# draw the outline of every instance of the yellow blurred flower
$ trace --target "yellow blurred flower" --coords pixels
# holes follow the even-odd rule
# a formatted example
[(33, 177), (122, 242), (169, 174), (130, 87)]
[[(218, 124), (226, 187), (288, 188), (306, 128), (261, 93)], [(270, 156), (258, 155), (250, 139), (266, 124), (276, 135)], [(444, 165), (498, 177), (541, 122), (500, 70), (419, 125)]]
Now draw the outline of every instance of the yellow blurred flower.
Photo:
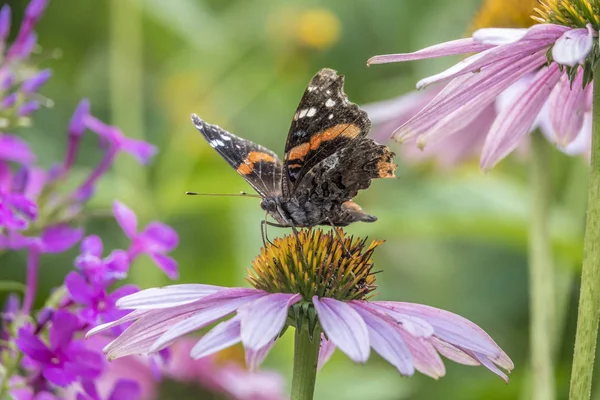
[(497, 27), (508, 28), (526, 28), (531, 26), (536, 23), (531, 17), (534, 13), (534, 9), (538, 4), (538, 0), (484, 0), (470, 27), (470, 33), (481, 28)]
[(322, 50), (330, 47), (338, 41), (341, 33), (341, 23), (337, 16), (329, 10), (322, 8), (314, 8), (302, 12), (297, 19), (296, 32), (296, 39), (303, 45), (317, 49)]

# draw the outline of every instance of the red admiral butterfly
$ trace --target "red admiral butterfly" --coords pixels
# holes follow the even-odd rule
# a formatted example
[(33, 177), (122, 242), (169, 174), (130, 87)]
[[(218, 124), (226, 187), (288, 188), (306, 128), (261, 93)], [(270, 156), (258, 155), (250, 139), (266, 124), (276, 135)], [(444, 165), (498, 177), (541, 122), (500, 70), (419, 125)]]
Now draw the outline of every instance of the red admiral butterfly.
[(371, 128), (367, 113), (349, 101), (343, 90), (344, 78), (331, 69), (322, 69), (311, 80), (295, 113), (287, 139), (283, 164), (275, 153), (262, 146), (236, 136), (215, 125), (209, 125), (193, 113), (192, 120), (196, 127), (209, 143), (262, 197), (261, 207), (283, 227), (311, 227), (317, 225), (345, 226), (356, 221), (373, 222), (378, 218), (367, 214), (352, 200), (359, 190), (369, 188), (372, 179), (393, 177), (397, 165), (392, 163), (394, 155), (386, 146), (378, 144), (366, 136)]

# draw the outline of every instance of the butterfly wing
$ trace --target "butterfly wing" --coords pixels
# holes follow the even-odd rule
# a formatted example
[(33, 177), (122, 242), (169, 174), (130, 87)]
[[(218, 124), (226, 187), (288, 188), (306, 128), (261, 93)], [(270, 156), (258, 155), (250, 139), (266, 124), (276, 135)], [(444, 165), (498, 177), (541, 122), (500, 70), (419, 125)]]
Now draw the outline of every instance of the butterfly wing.
[(236, 136), (215, 125), (208, 124), (196, 115), (192, 114), (192, 121), (196, 127), (212, 147), (263, 197), (268, 196), (273, 196), (281, 193), (282, 169), (282, 163), (276, 154), (264, 147), (242, 138)]
[(357, 195), (358, 191), (369, 187), (373, 178), (395, 178), (394, 172), (397, 166), (393, 161), (394, 153), (389, 150), (387, 146), (378, 144), (368, 137), (364, 137), (353, 141), (351, 145), (344, 147), (316, 165), (308, 171), (297, 185), (295, 195), (306, 198), (313, 204), (322, 208), (328, 208), (327, 205), (339, 206), (351, 200)]
[(282, 184), (284, 196), (289, 197), (296, 189), (299, 183), (303, 178), (313, 167), (333, 154), (340, 149), (366, 136), (370, 128), (370, 122), (366, 112), (362, 110), (355, 104), (349, 102), (343, 90), (344, 78), (331, 69), (321, 69), (311, 80), (301, 100), (293, 119), (286, 143), (284, 163), (284, 178)]

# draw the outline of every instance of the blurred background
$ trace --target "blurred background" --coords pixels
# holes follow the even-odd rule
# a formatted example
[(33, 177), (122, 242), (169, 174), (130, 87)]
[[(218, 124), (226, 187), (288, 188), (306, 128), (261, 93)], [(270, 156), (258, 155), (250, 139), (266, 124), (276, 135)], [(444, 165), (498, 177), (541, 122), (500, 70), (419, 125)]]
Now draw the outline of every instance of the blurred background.
[[(257, 199), (185, 197), (186, 190), (214, 193), (233, 193), (252, 190), (205, 141), (190, 122), (191, 112), (240, 136), (267, 146), (282, 155), (287, 131), (299, 100), (311, 76), (322, 67), (334, 68), (346, 77), (346, 92), (353, 103), (364, 104), (389, 99), (413, 90), (416, 81), (456, 62), (453, 58), (367, 67), (366, 60), (373, 55), (409, 51), (469, 34), (480, 0), (291, 1), (191, 0), (52, 0), (37, 30), (43, 50), (37, 56), (41, 67), (51, 67), (55, 75), (41, 92), (55, 103), (53, 108), (37, 112), (33, 126), (24, 132), (45, 167), (64, 157), (67, 124), (81, 97), (90, 98), (93, 115), (122, 128), (126, 135), (154, 143), (161, 151), (150, 166), (142, 168), (124, 154), (102, 181), (91, 206), (109, 213), (112, 200), (118, 198), (137, 212), (142, 224), (157, 218), (173, 226), (180, 233), (180, 245), (173, 255), (179, 261), (181, 281), (230, 286), (245, 286), (245, 271), (261, 246), (259, 222), (264, 216)], [(438, 381), (418, 374), (409, 379), (401, 377), (394, 368), (374, 354), (366, 366), (355, 365), (338, 351), (317, 377), (316, 399), (527, 399), (528, 312), (526, 255), (529, 206), (526, 155), (510, 157), (487, 175), (480, 172), (477, 159), (449, 169), (430, 163), (408, 163), (402, 156), (401, 144), (390, 143), (399, 164), (396, 180), (379, 180), (356, 198), (366, 211), (380, 218), (375, 224), (353, 224), (346, 231), (388, 241), (376, 254), (380, 299), (422, 303), (458, 313), (483, 327), (511, 357), (516, 365), (508, 385), (485, 369), (446, 363), (447, 375)], [(586, 189), (586, 162), (554, 152), (552, 232), (558, 281), (557, 300), (561, 318), (556, 327), (562, 338), (557, 345), (559, 398), (566, 398), (574, 332)], [(78, 250), (73, 248), (68, 254), (44, 256), (41, 272), (42, 292), (61, 284)], [(123, 247), (128, 242), (112, 217), (91, 219), (85, 231), (102, 236), (106, 250)], [(294, 335), (287, 334), (266, 360), (265, 368), (279, 370), (290, 384)], [(130, 280), (142, 288), (170, 284), (167, 278), (147, 259), (133, 266)], [(0, 279), (24, 280), (24, 255), (12, 253), (0, 256)], [(95, 135), (86, 135), (77, 167), (81, 177), (99, 161)], [(9, 0), (18, 21), (27, 2)], [(272, 228), (269, 235), (283, 235), (288, 231)]]

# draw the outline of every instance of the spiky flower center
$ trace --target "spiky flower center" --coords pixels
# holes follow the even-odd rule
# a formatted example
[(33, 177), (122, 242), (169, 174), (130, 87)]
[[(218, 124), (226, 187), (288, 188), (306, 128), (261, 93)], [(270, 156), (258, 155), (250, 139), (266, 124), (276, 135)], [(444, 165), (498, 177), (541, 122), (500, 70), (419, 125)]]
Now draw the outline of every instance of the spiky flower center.
[(374, 250), (384, 241), (373, 241), (366, 247), (367, 239), (356, 238), (347, 235), (340, 229), (326, 233), (321, 229), (307, 229), (298, 231), (298, 237), (292, 234), (277, 239), (262, 249), (249, 270), (248, 282), (255, 288), (274, 293), (300, 293), (307, 301), (315, 295), (343, 300), (366, 299), (376, 288), (372, 257)]
[(536, 22), (530, 19), (538, 0), (485, 0), (474, 18), (470, 27), (470, 32), (483, 28), (497, 27), (508, 28), (528, 28)]
[(585, 28), (587, 24), (591, 24), (594, 30), (597, 31), (600, 29), (600, 1), (596, 0), (539, 0), (539, 7), (534, 8), (537, 15), (532, 16), (533, 19), (541, 23), (549, 23), (567, 26), (574, 28)]

